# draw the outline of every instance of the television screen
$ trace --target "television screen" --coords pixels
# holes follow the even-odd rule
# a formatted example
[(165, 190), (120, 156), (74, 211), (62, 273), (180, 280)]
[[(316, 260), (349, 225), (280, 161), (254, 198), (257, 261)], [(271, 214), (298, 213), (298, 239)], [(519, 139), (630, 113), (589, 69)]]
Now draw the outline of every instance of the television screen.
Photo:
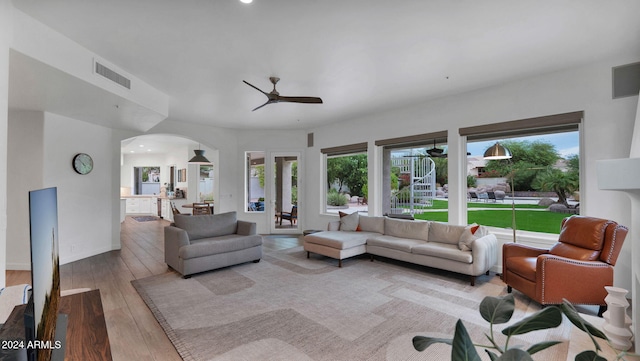
[(35, 348), (28, 351), (30, 361), (33, 356), (37, 356), (37, 360), (47, 361), (51, 359), (51, 352), (55, 345), (55, 339), (56, 325), (60, 295), (60, 283), (58, 241), (57, 192), (57, 188), (53, 187), (29, 192), (30, 229), (33, 318), (35, 338)]

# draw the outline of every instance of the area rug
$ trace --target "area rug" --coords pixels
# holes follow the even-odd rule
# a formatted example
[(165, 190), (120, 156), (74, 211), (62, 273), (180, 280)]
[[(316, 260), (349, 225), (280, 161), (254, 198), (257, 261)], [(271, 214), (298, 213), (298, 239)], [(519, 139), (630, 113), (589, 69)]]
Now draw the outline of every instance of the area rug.
[[(478, 306), (485, 295), (503, 295), (507, 290), (496, 275), (479, 277), (475, 287), (470, 286), (467, 277), (390, 260), (369, 261), (367, 257), (357, 257), (343, 261), (343, 268), (336, 267), (337, 261), (316, 255), (308, 259), (302, 247), (266, 252), (261, 262), (244, 264), (196, 275), (189, 279), (182, 279), (177, 273), (171, 272), (134, 281), (133, 285), (149, 307), (184, 360), (449, 360), (451, 347), (443, 344), (432, 346), (422, 353), (414, 350), (411, 340), (416, 335), (452, 337), (456, 321), (461, 318), (475, 343), (488, 344), (484, 334), (489, 332), (488, 324), (479, 315)], [(511, 344), (528, 345), (545, 340), (568, 341), (572, 326), (565, 322), (556, 329), (533, 332), (511, 340)], [(537, 354), (536, 360), (566, 360), (569, 345), (565, 342)], [(516, 308), (513, 321), (539, 310), (538, 305), (516, 295)], [(505, 326), (501, 325), (495, 331), (501, 343), (505, 341), (499, 331)], [(484, 350), (478, 349), (483, 360), (490, 360)]]
[(154, 221), (160, 220), (160, 217), (154, 216), (133, 216), (132, 218), (137, 221), (139, 222), (143, 222)]

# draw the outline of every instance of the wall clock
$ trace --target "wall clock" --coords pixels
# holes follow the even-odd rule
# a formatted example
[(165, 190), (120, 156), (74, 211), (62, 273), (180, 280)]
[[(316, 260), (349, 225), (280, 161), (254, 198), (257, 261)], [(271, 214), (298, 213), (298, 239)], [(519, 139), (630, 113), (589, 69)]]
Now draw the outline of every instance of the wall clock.
[(74, 156), (72, 163), (73, 169), (79, 174), (83, 175), (87, 174), (91, 172), (93, 168), (93, 162), (92, 157), (85, 153), (79, 153)]

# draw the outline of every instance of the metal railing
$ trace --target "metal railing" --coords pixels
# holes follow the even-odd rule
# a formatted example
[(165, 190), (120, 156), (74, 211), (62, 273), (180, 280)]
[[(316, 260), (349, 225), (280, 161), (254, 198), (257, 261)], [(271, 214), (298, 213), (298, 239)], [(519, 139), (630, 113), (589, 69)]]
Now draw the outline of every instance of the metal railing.
[(424, 208), (432, 206), (432, 202), (436, 194), (436, 188), (435, 179), (436, 177), (435, 164), (431, 158), (423, 156), (405, 156), (401, 157), (396, 157), (391, 159), (391, 165), (400, 169), (401, 176), (405, 175), (409, 177), (409, 184), (391, 196), (391, 214), (400, 214), (404, 213), (411, 214), (418, 214), (423, 212)]

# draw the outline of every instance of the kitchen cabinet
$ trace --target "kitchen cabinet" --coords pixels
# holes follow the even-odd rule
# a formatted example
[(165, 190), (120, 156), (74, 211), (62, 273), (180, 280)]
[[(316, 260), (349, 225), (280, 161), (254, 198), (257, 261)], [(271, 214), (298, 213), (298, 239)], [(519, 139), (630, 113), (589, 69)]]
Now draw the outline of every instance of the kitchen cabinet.
[(153, 196), (134, 196), (130, 197), (127, 197), (125, 202), (126, 204), (126, 214), (147, 214), (156, 215), (158, 214), (157, 207), (157, 201), (158, 197)]

